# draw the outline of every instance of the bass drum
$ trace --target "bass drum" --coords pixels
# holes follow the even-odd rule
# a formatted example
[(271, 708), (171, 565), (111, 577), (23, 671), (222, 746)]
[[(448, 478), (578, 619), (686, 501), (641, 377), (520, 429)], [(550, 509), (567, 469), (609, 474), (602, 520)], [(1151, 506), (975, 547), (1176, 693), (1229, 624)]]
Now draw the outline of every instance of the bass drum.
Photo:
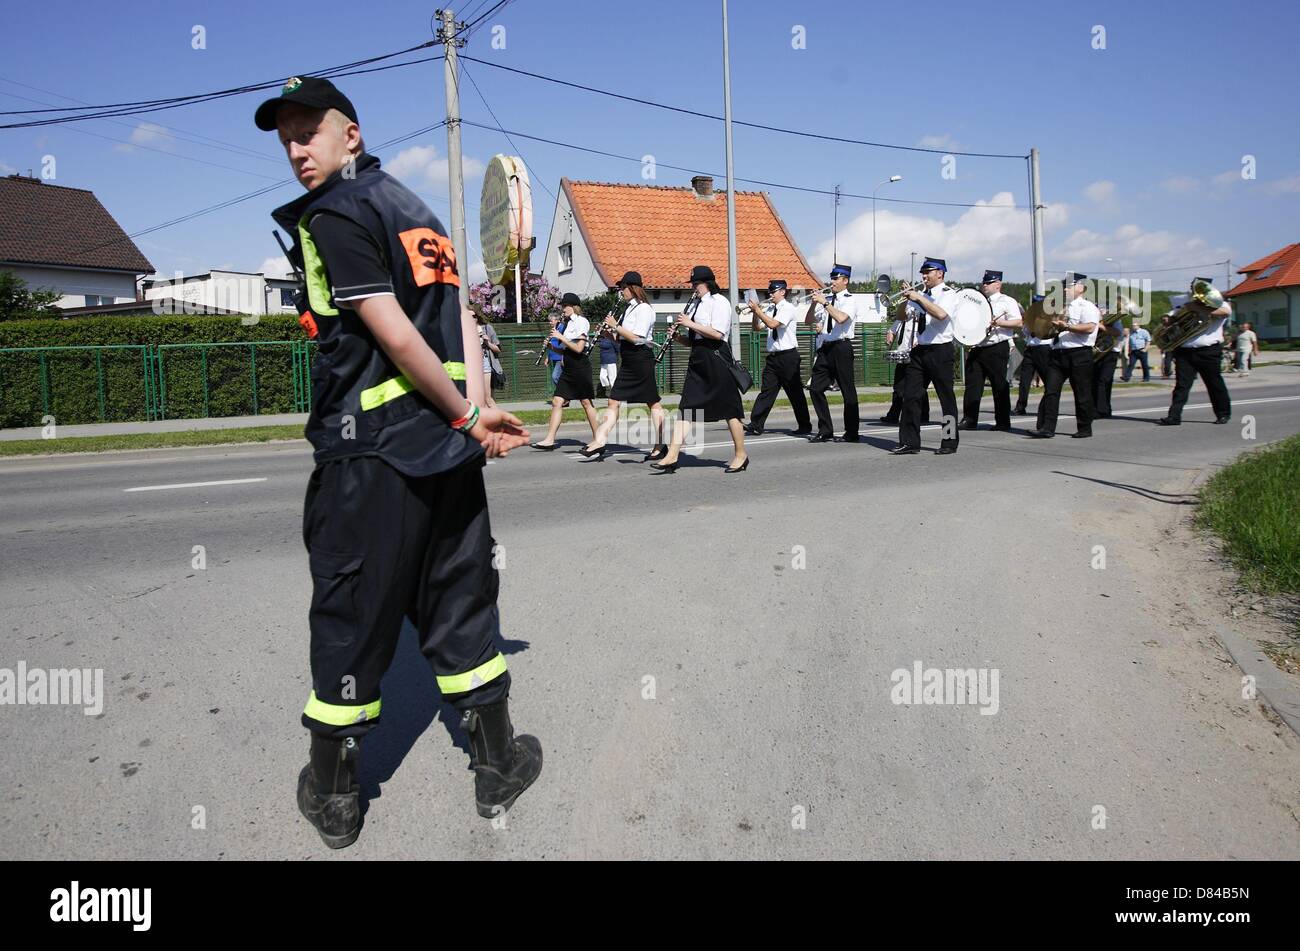
[(957, 292), (957, 301), (949, 315), (954, 337), (958, 342), (968, 347), (979, 345), (987, 339), (989, 328), (993, 318), (992, 308), (987, 298), (977, 290), (967, 288)]

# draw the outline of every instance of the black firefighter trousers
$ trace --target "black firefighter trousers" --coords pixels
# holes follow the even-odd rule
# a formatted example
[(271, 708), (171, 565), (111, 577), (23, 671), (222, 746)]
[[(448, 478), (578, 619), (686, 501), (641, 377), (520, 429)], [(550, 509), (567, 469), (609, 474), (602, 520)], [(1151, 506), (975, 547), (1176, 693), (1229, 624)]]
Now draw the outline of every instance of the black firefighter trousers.
[(510, 678), (499, 647), (498, 580), (480, 458), (454, 470), (425, 477), (408, 477), (374, 456), (322, 462), (313, 472), (306, 493), (303, 528), (313, 586), (310, 614), (310, 659), (313, 688), (301, 721), (311, 732), (334, 739), (363, 735), (376, 726), (380, 712), (380, 681), (393, 659), (404, 617), (410, 619), (444, 698), (458, 708), (495, 703), (508, 697)]

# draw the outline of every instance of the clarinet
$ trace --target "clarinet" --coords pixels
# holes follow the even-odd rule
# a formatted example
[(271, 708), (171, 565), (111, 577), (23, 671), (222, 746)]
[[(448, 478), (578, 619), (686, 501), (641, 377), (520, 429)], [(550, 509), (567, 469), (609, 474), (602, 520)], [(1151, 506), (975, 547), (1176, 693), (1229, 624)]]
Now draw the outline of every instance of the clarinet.
[[(655, 355), (655, 360), (656, 364), (660, 362), (665, 353), (669, 350), (672, 344), (677, 337), (682, 324), (674, 324), (664, 342), (658, 349)], [(699, 304), (700, 298), (694, 294), (685, 309), (688, 317), (693, 315)]]

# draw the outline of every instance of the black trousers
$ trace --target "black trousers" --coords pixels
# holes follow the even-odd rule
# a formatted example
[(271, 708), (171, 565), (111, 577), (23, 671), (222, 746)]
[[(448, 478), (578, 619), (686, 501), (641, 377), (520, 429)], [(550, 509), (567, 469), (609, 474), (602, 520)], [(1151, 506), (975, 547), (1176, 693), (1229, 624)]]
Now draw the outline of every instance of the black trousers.
[(1111, 398), (1114, 377), (1120, 353), (1112, 350), (1099, 360), (1094, 361), (1093, 401), (1095, 413), (1098, 418), (1107, 418), (1112, 415)]
[(1033, 345), (1025, 347), (1024, 358), (1020, 367), (1018, 399), (1016, 405), (1018, 411), (1022, 412), (1027, 410), (1027, 404), (1032, 388), (1032, 382), (1035, 374), (1046, 383), (1047, 366), (1050, 361), (1051, 345)]
[(1126, 368), (1122, 377), (1122, 381), (1126, 382), (1130, 380), (1132, 376), (1134, 367), (1137, 362), (1141, 363), (1143, 371), (1143, 382), (1149, 382), (1150, 378), (1150, 369), (1147, 350), (1145, 348), (1135, 350), (1131, 349), (1129, 355)]
[(825, 344), (817, 350), (812, 372), (810, 389), (812, 402), (816, 412), (818, 434), (826, 436), (833, 435), (833, 425), (828, 401), (825, 394), (832, 381), (837, 385), (843, 399), (845, 436), (851, 438), (859, 436), (859, 407), (854, 374), (854, 356), (851, 340), (843, 339)]
[(802, 430), (811, 430), (811, 423), (808, 408), (803, 389), (801, 375), (801, 356), (797, 347), (788, 350), (771, 352), (767, 354), (761, 379), (761, 389), (752, 409), (750, 423), (755, 429), (762, 430), (779, 392), (783, 389), (790, 402), (796, 419), (797, 427)]
[(993, 393), (995, 423), (997, 427), (1010, 428), (1010, 391), (1007, 374), (1009, 360), (1010, 340), (1005, 340), (996, 344), (972, 348), (967, 352), (965, 364), (966, 375), (963, 402), (963, 420), (977, 424), (986, 377)]
[(313, 689), (301, 721), (311, 732), (333, 738), (363, 735), (376, 726), (380, 711), (380, 681), (393, 659), (404, 617), (410, 619), (444, 698), (459, 708), (497, 702), (508, 696), (510, 680), (499, 646), (498, 584), (481, 461), (476, 460), (450, 472), (419, 478), (405, 476), (376, 457), (361, 457), (324, 462), (312, 473), (305, 499), (303, 529), (313, 586), (310, 614), (310, 658)]
[(1206, 385), (1216, 417), (1231, 416), (1231, 405), (1229, 393), (1222, 375), (1222, 344), (1214, 344), (1206, 347), (1179, 347), (1173, 351), (1176, 379), (1168, 417), (1179, 421), (1197, 374)]
[(1060, 397), (1065, 381), (1069, 380), (1074, 400), (1077, 432), (1091, 433), (1091, 423), (1095, 415), (1092, 399), (1093, 353), (1091, 347), (1073, 347), (1069, 348), (1053, 348), (1045, 379), (1045, 391), (1039, 406), (1039, 429), (1052, 433), (1056, 431)]
[(953, 385), (954, 367), (954, 343), (915, 345), (911, 351), (911, 360), (904, 368), (904, 399), (899, 434), (899, 444), (910, 447), (921, 447), (920, 429), (923, 412), (922, 405), (927, 399), (927, 387), (933, 384), (940, 403), (943, 423), (951, 433), (951, 438), (941, 439), (941, 448), (957, 448), (959, 440), (957, 429), (958, 408)]
[[(906, 364), (895, 364), (891, 404), (885, 418), (886, 423), (896, 424), (900, 422), (902, 409), (904, 402), (903, 394)], [(930, 409), (928, 397), (923, 400), (921, 425), (927, 425), (930, 420)]]

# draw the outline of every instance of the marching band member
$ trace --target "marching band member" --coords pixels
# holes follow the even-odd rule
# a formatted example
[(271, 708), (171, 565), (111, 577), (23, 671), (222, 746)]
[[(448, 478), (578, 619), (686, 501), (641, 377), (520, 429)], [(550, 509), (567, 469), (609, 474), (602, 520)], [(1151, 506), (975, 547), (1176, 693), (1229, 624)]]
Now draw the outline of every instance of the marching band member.
[[(813, 302), (806, 313), (806, 322), (817, 325), (816, 351), (810, 384), (811, 396), (818, 422), (818, 433), (810, 438), (811, 442), (859, 442), (859, 407), (854, 375), (853, 343), (859, 303), (847, 289), (851, 275), (851, 266), (835, 264), (831, 271), (831, 294), (829, 298), (819, 290), (812, 294)], [(833, 381), (842, 394), (845, 431), (842, 437), (833, 437), (833, 425), (826, 393)]]
[(561, 301), (565, 327), (561, 331), (557, 325), (552, 328), (550, 341), (564, 347), (560, 375), (556, 383), (547, 435), (543, 440), (532, 444), (532, 448), (544, 451), (554, 451), (557, 432), (562, 420), (564, 406), (572, 399), (578, 399), (586, 415), (594, 438), (598, 425), (597, 415), (592, 402), (594, 391), (589, 355), (591, 349), (589, 321), (582, 315), (580, 298), (575, 294), (566, 292)]
[[(878, 422), (885, 425), (899, 425), (903, 402), (904, 363), (894, 363), (891, 405), (885, 415), (879, 418)], [(892, 348), (896, 342), (901, 346), (911, 343), (909, 335), (915, 335), (915, 326), (911, 320), (898, 317), (893, 320), (886, 334), (886, 346)], [(930, 424), (928, 394), (922, 405), (922, 425)]]
[(1100, 313), (1096, 305), (1084, 297), (1088, 286), (1086, 274), (1067, 274), (1064, 285), (1071, 299), (1063, 317), (1052, 322), (1060, 331), (1052, 344), (1051, 357), (1044, 380), (1045, 392), (1040, 402), (1038, 428), (1029, 434), (1035, 438), (1052, 438), (1055, 434), (1061, 394), (1065, 380), (1069, 379), (1075, 405), (1076, 431), (1071, 438), (1087, 438), (1092, 436), (1091, 424), (1095, 415), (1092, 397), (1093, 346), (1101, 323)]
[(662, 461), (652, 462), (652, 468), (664, 473), (674, 473), (679, 465), (679, 456), (688, 426), (695, 421), (726, 421), (734, 444), (733, 457), (723, 472), (729, 474), (745, 471), (750, 463), (744, 447), (743, 403), (725, 359), (712, 352), (729, 345), (728, 340), (732, 322), (732, 309), (729, 299), (722, 295), (710, 267), (699, 265), (693, 269), (689, 279), (695, 293), (696, 306), (692, 310), (677, 317), (674, 332), (683, 327), (688, 333), (675, 339), (692, 349), (679, 405), (681, 421), (673, 429), (670, 446)]
[(600, 333), (598, 337), (600, 362), (600, 386), (596, 394), (601, 397), (607, 397), (617, 377), (618, 363), (618, 341), (608, 333)]
[[(898, 446), (890, 452), (896, 455), (915, 454), (920, 452), (920, 427), (929, 384), (933, 383), (940, 403), (945, 423), (957, 423), (957, 405), (953, 384), (954, 343), (948, 309), (955, 305), (957, 293), (945, 283), (946, 261), (927, 257), (920, 270), (925, 286), (924, 292), (911, 289), (907, 291), (909, 313), (923, 321), (908, 363), (904, 367), (904, 387)], [(956, 453), (959, 439), (955, 430), (950, 438), (942, 438), (938, 454)]]
[(767, 329), (767, 354), (761, 381), (761, 390), (753, 406), (750, 421), (743, 430), (750, 435), (762, 435), (767, 417), (779, 393), (783, 389), (791, 404), (796, 420), (795, 435), (809, 435), (812, 431), (809, 413), (801, 382), (801, 358), (797, 340), (798, 309), (786, 299), (787, 281), (774, 279), (769, 282), (768, 293), (772, 309), (771, 316), (763, 310), (756, 298), (751, 296), (748, 302), (753, 315), (752, 330), (757, 331), (761, 325)]
[[(1016, 405), (1013, 409), (1013, 415), (1027, 415), (1027, 404), (1035, 375), (1045, 384), (1048, 365), (1050, 361), (1051, 347), (1051, 339), (1040, 339), (1031, 332), (1022, 317), (1021, 335), (1025, 345), (1020, 372), (1019, 391)], [(1043, 295), (1034, 294), (1031, 299), (1034, 304), (1044, 300)], [(1040, 429), (1042, 422), (1040, 414), (1035, 427)], [(1039, 410), (1043, 409), (1040, 401)]]
[(620, 323), (611, 314), (605, 318), (605, 329), (619, 339), (622, 366), (609, 395), (605, 417), (598, 427), (592, 441), (579, 451), (584, 456), (603, 456), (609, 432), (617, 423), (620, 402), (642, 403), (648, 406), (657, 440), (652, 450), (643, 461), (662, 459), (667, 449), (662, 440), (664, 414), (655, 379), (655, 363), (653, 351), (654, 309), (649, 303), (639, 272), (625, 272), (618, 285), (619, 295), (628, 305)]
[[(1201, 334), (1172, 350), (1176, 380), (1168, 415), (1157, 422), (1165, 426), (1180, 425), (1182, 411), (1198, 373), (1209, 394), (1216, 418), (1215, 424), (1225, 424), (1231, 419), (1231, 405), (1229, 393), (1222, 374), (1222, 349), (1225, 326), (1231, 317), (1231, 305), (1225, 301), (1219, 308), (1211, 312), (1211, 316), (1219, 319), (1209, 325)], [(1197, 277), (1191, 282), (1194, 290), (1199, 282), (1212, 287), (1210, 279)]]
[(963, 402), (963, 417), (958, 429), (976, 430), (986, 376), (989, 381), (993, 396), (995, 420), (994, 430), (1010, 432), (1010, 390), (1007, 374), (1012, 339), (1016, 329), (1022, 326), (1020, 306), (1016, 300), (1002, 293), (1003, 272), (999, 270), (985, 270), (980, 290), (989, 301), (993, 315), (992, 330), (985, 344), (973, 347), (968, 351), (965, 364), (966, 386)]
[(1093, 401), (1095, 416), (1099, 418), (1112, 418), (1111, 398), (1114, 375), (1124, 347), (1126, 333), (1121, 320), (1117, 320), (1108, 327), (1103, 325), (1098, 335), (1107, 334), (1113, 339), (1111, 349), (1099, 360), (1094, 359)]

